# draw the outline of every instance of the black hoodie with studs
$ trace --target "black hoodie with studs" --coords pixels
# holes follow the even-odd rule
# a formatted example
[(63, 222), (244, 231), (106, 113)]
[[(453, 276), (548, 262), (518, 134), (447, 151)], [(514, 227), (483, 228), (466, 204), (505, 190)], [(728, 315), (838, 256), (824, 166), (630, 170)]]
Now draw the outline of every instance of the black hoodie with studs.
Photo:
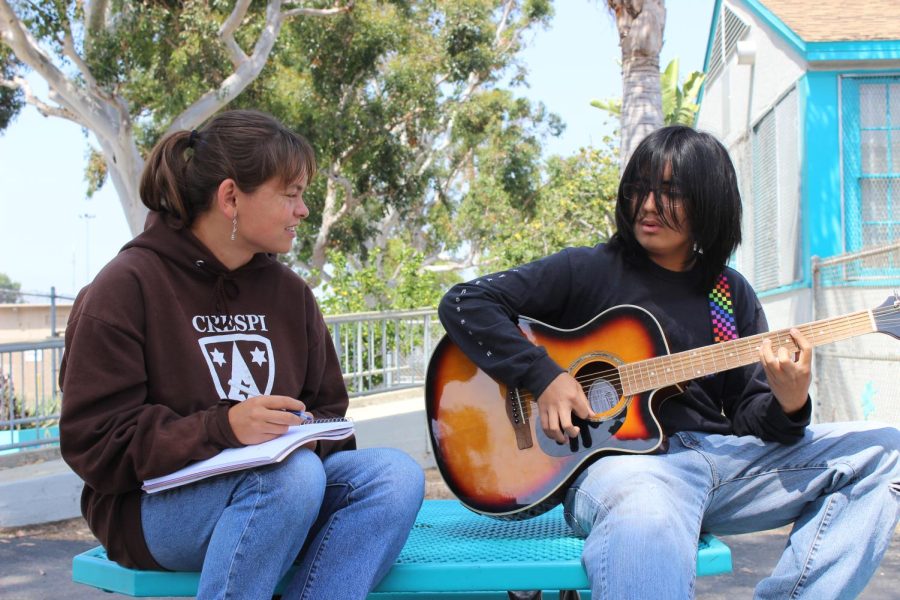
[[(713, 305), (709, 290), (700, 285), (702, 274), (698, 267), (682, 272), (668, 271), (644, 256), (628, 258), (616, 245), (600, 244), (594, 247), (569, 248), (531, 263), (453, 286), (444, 296), (437, 311), (450, 338), (475, 364), (499, 381), (529, 390), (536, 399), (568, 365), (558, 365), (545, 348), (529, 341), (515, 324), (521, 315), (559, 329), (584, 333), (581, 327), (609, 309), (606, 319), (613, 319), (622, 306), (639, 306), (653, 316), (657, 327), (647, 334), (638, 327), (625, 328), (610, 348), (601, 349), (617, 356), (634, 342), (628, 336), (664, 337), (669, 353), (685, 352), (715, 344)], [(755, 362), (691, 380), (690, 368), (684, 374), (683, 392), (668, 398), (659, 409), (660, 426), (668, 436), (680, 431), (702, 431), (721, 434), (754, 435), (764, 440), (790, 444), (800, 439), (810, 421), (811, 404), (809, 400), (797, 414), (786, 415), (772, 392), (760, 362)], [(738, 338), (746, 338), (769, 331), (763, 308), (748, 281), (733, 268), (724, 269), (729, 289), (732, 325)]]

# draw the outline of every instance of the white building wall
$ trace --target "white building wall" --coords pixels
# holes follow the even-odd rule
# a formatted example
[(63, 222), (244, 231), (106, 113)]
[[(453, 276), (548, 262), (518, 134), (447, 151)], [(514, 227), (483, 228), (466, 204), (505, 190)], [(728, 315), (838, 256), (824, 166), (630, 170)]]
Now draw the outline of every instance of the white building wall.
[[(742, 0), (724, 0), (720, 9), (717, 28), (732, 20), (725, 11), (729, 11), (746, 25), (747, 30), (741, 33), (739, 28), (729, 28), (729, 35), (741, 34), (737, 49), (726, 46), (728, 55), (721, 71), (706, 81), (697, 121), (698, 128), (714, 134), (726, 145), (734, 160), (744, 201), (744, 242), (734, 259), (734, 265), (762, 290), (792, 284), (801, 273), (797, 262), (800, 258), (800, 176), (802, 145), (802, 108), (798, 104), (797, 82), (805, 73), (805, 61), (782, 36), (757, 17)], [(774, 160), (777, 165), (776, 206), (754, 199), (753, 193), (752, 130), (766, 114), (770, 123), (775, 122)], [(758, 242), (754, 238), (754, 223), (772, 218), (778, 230), (775, 239), (763, 244), (775, 242), (778, 264), (773, 267), (770, 256), (760, 265), (755, 264), (754, 257)], [(791, 319), (802, 316), (790, 311), (785, 315)], [(773, 108), (778, 113), (772, 122)], [(755, 214), (756, 207), (763, 212)]]
[(811, 289), (805, 288), (762, 297), (761, 302), (765, 310), (770, 330), (784, 329), (814, 321), (812, 294)]
[(738, 55), (732, 54), (728, 59), (722, 71), (713, 79), (706, 81), (697, 121), (698, 128), (714, 134), (729, 147), (748, 133), (750, 127), (784, 95), (805, 72), (805, 62), (781, 36), (766, 26), (738, 0), (724, 0), (721, 11), (730, 10), (751, 27), (743, 42), (749, 47), (755, 49), (755, 61), (751, 64), (738, 64)]

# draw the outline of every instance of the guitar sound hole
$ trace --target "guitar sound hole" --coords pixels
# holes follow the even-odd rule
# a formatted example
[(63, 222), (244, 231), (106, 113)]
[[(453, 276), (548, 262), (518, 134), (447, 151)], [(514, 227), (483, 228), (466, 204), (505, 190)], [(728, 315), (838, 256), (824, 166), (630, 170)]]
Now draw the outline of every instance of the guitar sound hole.
[(619, 402), (620, 395), (616, 387), (605, 378), (609, 373), (609, 365), (600, 362), (588, 365), (577, 373), (577, 379), (582, 382), (586, 396), (594, 413), (605, 413), (614, 409)]

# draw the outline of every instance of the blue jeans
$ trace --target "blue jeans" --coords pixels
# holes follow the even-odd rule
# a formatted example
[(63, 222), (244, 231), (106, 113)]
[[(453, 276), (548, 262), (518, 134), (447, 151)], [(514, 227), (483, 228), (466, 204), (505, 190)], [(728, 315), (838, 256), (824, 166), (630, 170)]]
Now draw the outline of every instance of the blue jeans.
[(300, 566), (282, 594), (284, 599), (364, 599), (391, 567), (407, 539), (424, 495), (424, 474), (416, 462), (397, 449), (377, 448), (333, 453), (323, 460), (308, 449), (298, 449), (276, 465), (219, 476), (186, 486), (143, 496), (141, 508), (144, 534), (149, 550), (160, 565), (172, 570), (201, 571), (197, 599), (270, 600), (276, 585), (295, 560)]
[(900, 514), (900, 429), (865, 422), (811, 425), (799, 443), (788, 445), (764, 442), (757, 438), (684, 431), (672, 436), (668, 453), (659, 455), (607, 456), (589, 466), (566, 493), (565, 513), (568, 524), (586, 539), (582, 560), (591, 582), (592, 598), (694, 598), (697, 540), (701, 530), (717, 534), (736, 534), (771, 529), (793, 523), (790, 540), (773, 573), (756, 586), (756, 599), (820, 598), (853, 598), (861, 592), (879, 564), (889, 544)]

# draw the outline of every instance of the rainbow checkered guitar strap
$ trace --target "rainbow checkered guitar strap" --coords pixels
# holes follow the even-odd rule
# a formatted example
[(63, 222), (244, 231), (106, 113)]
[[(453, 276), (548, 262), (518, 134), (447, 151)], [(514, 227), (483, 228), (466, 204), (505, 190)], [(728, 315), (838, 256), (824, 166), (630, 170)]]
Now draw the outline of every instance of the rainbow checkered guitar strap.
[(714, 342), (719, 343), (739, 338), (738, 337), (730, 288), (726, 275), (721, 273), (709, 294), (710, 315)]

